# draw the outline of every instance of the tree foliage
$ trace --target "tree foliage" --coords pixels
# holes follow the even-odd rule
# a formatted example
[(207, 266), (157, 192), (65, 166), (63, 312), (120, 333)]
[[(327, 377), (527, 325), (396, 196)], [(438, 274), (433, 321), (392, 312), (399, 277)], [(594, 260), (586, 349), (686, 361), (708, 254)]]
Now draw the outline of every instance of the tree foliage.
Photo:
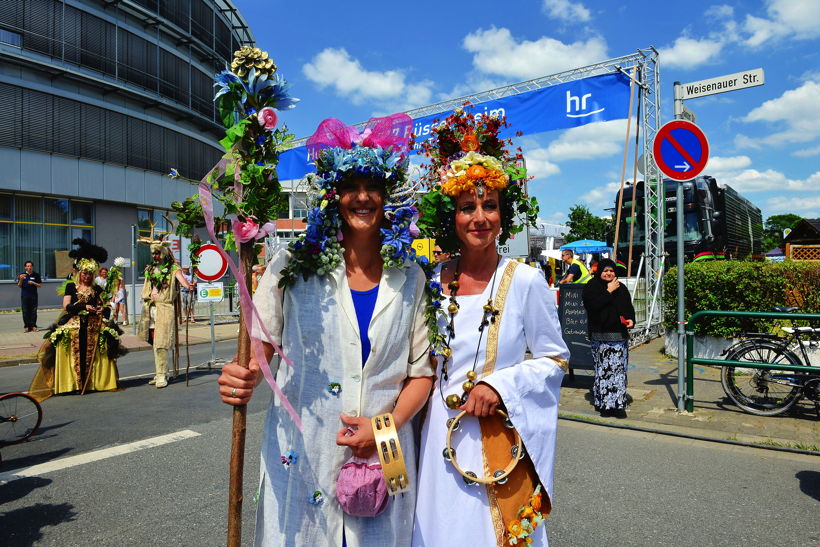
[(793, 229), (802, 217), (795, 214), (781, 214), (768, 217), (765, 222), (763, 246), (766, 253), (777, 247), (782, 247), (784, 237), (782, 232), (786, 229)]
[(565, 224), (569, 230), (565, 236), (566, 242), (571, 242), (586, 239), (606, 241), (608, 235), (612, 230), (613, 221), (609, 218), (604, 218), (596, 216), (589, 211), (584, 205), (579, 204), (570, 208), (568, 220)]

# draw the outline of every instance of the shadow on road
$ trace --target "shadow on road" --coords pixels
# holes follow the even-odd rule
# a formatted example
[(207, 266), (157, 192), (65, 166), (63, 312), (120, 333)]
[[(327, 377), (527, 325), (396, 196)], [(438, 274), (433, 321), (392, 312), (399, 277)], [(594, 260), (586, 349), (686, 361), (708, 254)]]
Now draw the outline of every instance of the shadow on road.
[(820, 502), (820, 472), (815, 471), (805, 470), (794, 474), (799, 481), (799, 485), (802, 492)]
[(54, 526), (67, 522), (75, 520), (76, 514), (72, 505), (66, 503), (60, 504), (37, 504), (32, 506), (14, 510), (0, 514), (0, 530), (3, 530), (4, 540), (4, 546), (30, 546), (42, 539), (41, 529), (47, 526)]
[[(58, 450), (11, 459), (4, 459), (0, 468), (2, 471), (6, 472), (10, 470), (19, 469), (47, 462), (57, 458), (72, 450), (72, 448), (63, 448)], [(0, 501), (2, 497), (0, 496)]]
[(50, 484), (53, 480), (37, 477), (29, 477), (10, 482), (0, 489), (0, 506), (6, 503), (23, 498), (30, 494), (33, 490)]

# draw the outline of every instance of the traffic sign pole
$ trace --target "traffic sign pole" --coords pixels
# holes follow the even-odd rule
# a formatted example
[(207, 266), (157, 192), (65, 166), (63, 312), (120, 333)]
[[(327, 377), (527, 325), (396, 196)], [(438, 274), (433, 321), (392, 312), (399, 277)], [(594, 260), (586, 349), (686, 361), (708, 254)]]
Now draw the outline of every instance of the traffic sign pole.
[[(685, 380), (686, 346), (685, 342), (684, 273), (684, 241), (683, 237), (684, 225), (684, 202), (683, 181), (678, 181), (676, 189), (676, 226), (677, 234), (676, 239), (677, 285), (677, 323), (678, 345), (678, 375), (677, 410), (682, 413), (685, 409)], [(682, 119), (684, 107), (681, 97), (682, 89), (680, 82), (674, 82), (674, 109), (675, 119)]]

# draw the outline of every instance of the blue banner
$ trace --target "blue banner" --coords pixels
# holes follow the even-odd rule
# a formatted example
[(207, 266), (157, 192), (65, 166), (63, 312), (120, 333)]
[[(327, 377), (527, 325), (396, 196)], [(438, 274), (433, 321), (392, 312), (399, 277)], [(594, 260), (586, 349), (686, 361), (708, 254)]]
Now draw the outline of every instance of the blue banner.
[[(505, 116), (511, 127), (500, 132), (503, 138), (513, 137), (516, 132), (527, 134), (574, 127), (596, 122), (627, 118), (628, 113), (629, 95), (629, 78), (621, 72), (591, 77), (475, 104), (470, 108), (477, 116), (494, 115)], [(282, 153), (277, 170), (280, 180), (300, 179), (314, 168), (307, 156), (306, 147), (302, 146)], [(443, 112), (415, 119), (413, 130), (418, 144), (430, 138), (432, 129), (450, 113)]]

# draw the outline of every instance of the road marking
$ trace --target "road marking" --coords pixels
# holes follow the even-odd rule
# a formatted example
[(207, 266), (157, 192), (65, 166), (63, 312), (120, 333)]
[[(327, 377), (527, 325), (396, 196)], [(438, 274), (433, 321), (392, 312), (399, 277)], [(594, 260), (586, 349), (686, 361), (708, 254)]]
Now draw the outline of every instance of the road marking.
[(200, 433), (190, 430), (182, 430), (177, 432), (145, 439), (125, 444), (97, 450), (74, 456), (59, 459), (49, 462), (15, 470), (11, 470), (0, 474), (0, 484), (2, 484), (23, 478), (32, 477), (118, 456), (183, 440), (201, 435)]

